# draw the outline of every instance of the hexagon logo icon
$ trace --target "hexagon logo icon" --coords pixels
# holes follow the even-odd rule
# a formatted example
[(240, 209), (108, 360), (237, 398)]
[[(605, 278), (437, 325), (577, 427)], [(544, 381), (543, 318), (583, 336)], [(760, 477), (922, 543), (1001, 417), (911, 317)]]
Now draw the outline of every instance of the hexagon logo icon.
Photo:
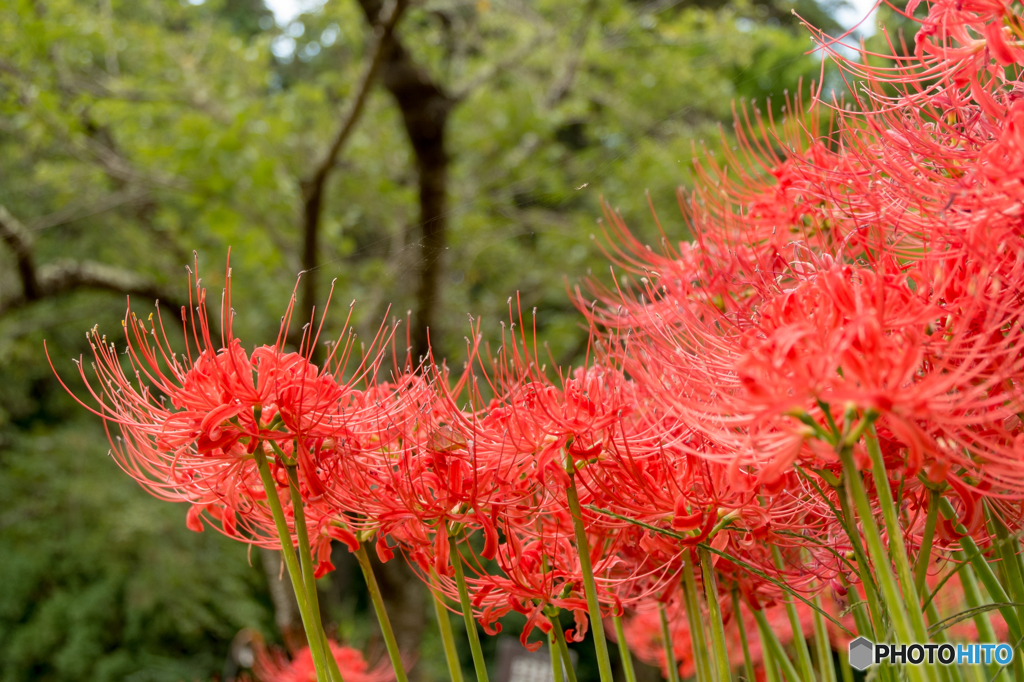
[(874, 644), (869, 640), (864, 637), (858, 637), (849, 643), (849, 662), (851, 667), (859, 671), (865, 671), (874, 661)]

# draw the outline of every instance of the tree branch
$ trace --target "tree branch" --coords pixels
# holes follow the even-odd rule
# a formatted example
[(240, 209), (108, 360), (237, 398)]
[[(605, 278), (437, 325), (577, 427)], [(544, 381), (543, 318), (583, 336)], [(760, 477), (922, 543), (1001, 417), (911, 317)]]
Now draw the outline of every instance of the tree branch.
[(372, 27), (373, 39), (365, 69), (343, 116), (326, 154), (319, 162), (310, 176), (301, 182), (303, 201), (303, 250), (302, 265), (304, 272), (303, 290), (299, 319), (303, 324), (311, 318), (317, 294), (319, 251), (319, 235), (323, 204), (324, 187), (340, 153), (351, 134), (364, 109), (373, 83), (380, 69), (385, 48), (392, 35), (398, 20), (407, 5), (407, 0), (389, 0), (379, 12), (376, 24)]
[(78, 290), (97, 290), (138, 296), (148, 300), (156, 300), (173, 314), (173, 319), (180, 319), (182, 304), (175, 301), (153, 282), (134, 273), (107, 265), (90, 261), (60, 260), (37, 267), (34, 260), (31, 233), (4, 207), (0, 204), (0, 238), (12, 252), (17, 263), (22, 290), (20, 295), (0, 300), (0, 317), (42, 299), (55, 297)]
[(12, 251), (16, 261), (23, 292), (23, 297), (28, 301), (34, 300), (39, 297), (40, 288), (31, 251), (31, 236), (29, 232), (4, 206), (0, 205), (0, 238)]
[(381, 66), (385, 45), (392, 35), (398, 20), (407, 5), (406, 0), (390, 0), (381, 10), (379, 16), (379, 23), (373, 27), (373, 41), (366, 66), (339, 127), (327, 152), (316, 168), (310, 179), (303, 183), (311, 185), (318, 183), (322, 185), (334, 164), (341, 150), (354, 128), (364, 108), (373, 82)]
[(173, 315), (174, 321), (181, 320), (182, 302), (173, 300), (167, 293), (152, 281), (126, 270), (93, 261), (78, 261), (67, 259), (40, 266), (37, 273), (38, 290), (35, 297), (29, 298), (23, 294), (0, 302), (0, 317), (35, 302), (49, 298), (53, 298), (80, 290), (104, 291), (142, 298), (147, 301), (155, 301)]

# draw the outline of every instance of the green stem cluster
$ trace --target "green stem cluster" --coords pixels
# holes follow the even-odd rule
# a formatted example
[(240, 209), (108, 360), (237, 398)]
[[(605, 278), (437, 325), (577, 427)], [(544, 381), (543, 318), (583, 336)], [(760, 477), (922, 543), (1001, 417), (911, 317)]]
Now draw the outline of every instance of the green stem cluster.
[[(285, 458), (282, 452), (271, 442), (286, 471), (298, 552), (292, 543), (292, 536), (277, 490), (277, 486), (261, 443), (257, 443), (254, 457), (282, 549), (282, 553), (295, 595), (312, 658), (317, 679), (326, 682), (345, 682), (331, 650), (322, 622), (311, 549), (296, 465)], [(385, 609), (381, 593), (364, 547), (361, 543), (355, 554), (364, 576), (393, 667), (397, 682), (408, 682), (397, 643)]]
[(322, 630), (320, 614), (312, 611), (309, 597), (301, 568), (292, 544), (291, 535), (277, 491), (277, 486), (262, 448), (258, 442), (254, 455), (260, 477), (275, 524), (276, 529), (282, 548), (282, 554), (296, 597), (304, 629), (306, 633), (317, 679), (326, 681), (332, 679), (341, 682), (340, 674), (337, 678), (331, 678), (326, 658), (331, 657), (329, 650), (325, 651), (326, 638), (321, 635)]

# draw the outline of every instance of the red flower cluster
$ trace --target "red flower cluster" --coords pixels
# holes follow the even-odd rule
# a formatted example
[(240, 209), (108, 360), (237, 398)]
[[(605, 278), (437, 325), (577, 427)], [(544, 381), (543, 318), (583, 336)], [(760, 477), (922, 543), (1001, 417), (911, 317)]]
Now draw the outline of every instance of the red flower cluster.
[[(495, 358), (483, 357), (474, 328), (464, 373), (453, 377), (444, 364), (395, 367), (388, 382), (377, 381), (388, 335), (383, 329), (358, 367), (347, 370), (352, 341), (335, 344), (321, 367), (309, 359), (318, 337), (309, 324), (299, 353), (283, 350), (293, 307), (288, 308), (277, 343), (247, 352), (232, 335), (230, 314), (222, 314), (220, 347), (212, 344), (203, 291), (196, 280), (198, 312), (188, 314), (186, 355), (172, 353), (159, 320), (148, 325), (129, 314), (126, 356), (93, 331), (97, 381), (89, 386), (101, 416), (118, 428), (112, 444), (117, 462), (156, 496), (189, 503), (188, 526), (201, 531), (204, 519), (232, 537), (269, 547), (279, 546), (269, 502), (278, 498), (297, 547), (308, 539), (320, 576), (330, 570), (330, 542), (338, 539), (354, 551), (372, 538), (384, 562), (400, 550), (435, 593), (458, 600), (462, 568), (473, 613), (490, 633), (510, 610), (526, 615), (523, 644), (536, 628), (549, 633), (560, 610), (573, 611), (577, 624), (567, 637), (580, 641), (588, 628), (585, 558), (596, 578), (596, 597), (605, 614), (650, 613), (656, 603), (681, 609), (680, 575), (689, 576), (713, 602), (739, 591), (748, 609), (773, 611), (784, 592), (810, 596), (860, 583), (866, 576), (850, 562), (864, 544), (845, 497), (844, 477), (876, 465), (872, 514), (885, 516), (879, 500), (888, 479), (898, 514), (885, 527), (912, 551), (945, 553), (966, 535), (987, 544), (986, 509), (1012, 530), (1020, 526), (1024, 488), (1024, 129), (1024, 29), (1020, 4), (942, 0), (930, 4), (911, 56), (865, 55), (861, 63), (833, 55), (855, 86), (853, 107), (820, 101), (780, 126), (744, 111), (737, 152), (703, 167), (693, 197), (680, 197), (693, 239), (655, 252), (632, 236), (616, 213), (605, 212), (609, 257), (639, 278), (634, 289), (593, 289), (598, 302), (579, 301), (594, 330), (594, 361), (553, 379), (528, 340), (520, 314)], [(310, 537), (298, 539), (290, 484), (297, 489)], [(951, 503), (959, 518), (935, 520), (936, 494)], [(265, 490), (256, 465), (265, 456), (277, 489)], [(223, 309), (230, 311), (230, 276)]]

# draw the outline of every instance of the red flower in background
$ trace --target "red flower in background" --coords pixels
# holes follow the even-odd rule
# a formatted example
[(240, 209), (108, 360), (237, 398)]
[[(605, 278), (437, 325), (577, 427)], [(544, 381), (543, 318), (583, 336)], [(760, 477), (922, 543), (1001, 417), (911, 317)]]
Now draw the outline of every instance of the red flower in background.
[[(258, 649), (253, 669), (260, 682), (313, 682), (317, 680), (312, 657), (309, 647), (305, 646), (294, 655), (290, 661), (282, 652)], [(396, 677), (385, 659), (371, 669), (359, 650), (338, 644), (332, 640), (328, 640), (330, 651), (338, 665), (338, 670), (346, 682), (389, 682)]]

